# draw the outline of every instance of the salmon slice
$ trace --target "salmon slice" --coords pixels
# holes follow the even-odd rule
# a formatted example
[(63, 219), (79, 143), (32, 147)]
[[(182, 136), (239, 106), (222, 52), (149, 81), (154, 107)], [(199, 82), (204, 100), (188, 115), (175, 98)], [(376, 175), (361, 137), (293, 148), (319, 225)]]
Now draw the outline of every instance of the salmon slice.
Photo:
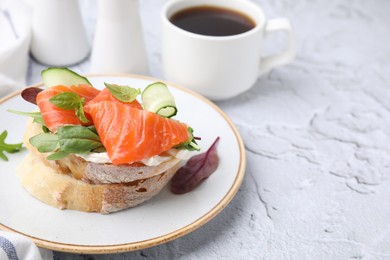
[(162, 117), (154, 113), (136, 108), (130, 105), (124, 104), (120, 102), (106, 101), (93, 103), (88, 105), (88, 111), (93, 121), (101, 140), (107, 151), (109, 157), (114, 165), (132, 163), (161, 153), (168, 150), (174, 146), (184, 142), (188, 140), (190, 136), (187, 125), (175, 120)]
[(115, 98), (106, 87), (94, 98), (89, 102), (88, 102), (87, 106), (93, 104), (93, 103), (97, 103), (103, 101), (111, 101), (129, 105), (139, 109), (143, 109), (141, 104), (136, 100), (132, 101), (134, 102), (126, 103), (121, 101)]
[[(74, 92), (81, 97), (85, 98), (86, 102), (92, 100), (100, 91), (87, 84), (82, 84), (75, 86), (64, 86), (60, 85), (51, 87), (46, 89), (37, 94), (36, 102), (42, 114), (42, 116), (46, 126), (52, 132), (56, 132), (59, 127), (66, 125), (91, 125), (92, 122), (85, 124), (81, 122), (75, 114), (75, 110), (65, 110), (57, 107), (49, 101), (50, 98), (58, 94), (66, 92)], [(91, 119), (86, 115), (89, 120)]]

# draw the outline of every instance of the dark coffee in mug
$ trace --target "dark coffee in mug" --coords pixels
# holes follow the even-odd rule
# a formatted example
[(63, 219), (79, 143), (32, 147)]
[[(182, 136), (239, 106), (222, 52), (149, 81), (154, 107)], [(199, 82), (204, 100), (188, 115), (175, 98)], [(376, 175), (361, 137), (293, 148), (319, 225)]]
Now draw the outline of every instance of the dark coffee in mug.
[(198, 34), (212, 36), (228, 36), (240, 34), (248, 31), (254, 28), (256, 24), (252, 19), (243, 14), (236, 11), (214, 6), (197, 6), (181, 10), (171, 16), (169, 20), (175, 25), (180, 28), (187, 31)]

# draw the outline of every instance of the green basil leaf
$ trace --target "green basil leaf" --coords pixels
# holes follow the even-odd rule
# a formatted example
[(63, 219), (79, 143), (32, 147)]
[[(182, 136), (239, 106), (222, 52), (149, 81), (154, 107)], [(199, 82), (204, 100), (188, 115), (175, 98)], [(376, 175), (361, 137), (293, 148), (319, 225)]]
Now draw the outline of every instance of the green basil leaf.
[(38, 151), (42, 153), (51, 152), (55, 151), (58, 147), (58, 137), (56, 134), (48, 133), (42, 133), (37, 135), (30, 138), (29, 140), (30, 144), (34, 146)]
[(82, 154), (87, 153), (97, 148), (102, 146), (102, 143), (100, 142), (95, 141), (86, 139), (74, 138), (71, 138), (67, 139), (61, 139), (59, 140), (60, 146), (60, 150), (64, 152), (71, 153)]
[(140, 93), (141, 93), (140, 89), (138, 89), (132, 88), (128, 86), (112, 84), (104, 83), (106, 87), (114, 97), (120, 101), (128, 103), (133, 102)]
[(44, 125), (42, 125), (42, 129), (43, 133), (50, 133), (51, 131)]
[[(80, 101), (75, 109), (75, 113), (79, 120), (83, 123), (87, 123), (90, 121), (86, 118), (83, 108), (83, 100), (81, 103)], [(83, 99), (84, 101), (84, 98)]]
[(87, 127), (83, 126), (71, 125), (67, 125), (69, 126), (64, 126), (59, 128), (57, 134), (58, 132), (59, 139), (66, 139), (73, 138), (88, 139), (100, 142), (100, 137), (93, 131)]
[(106, 148), (103, 146), (97, 148), (92, 150), (92, 152), (96, 153), (100, 153), (107, 152)]
[(103, 146), (98, 135), (87, 127), (81, 126), (65, 126), (59, 128), (57, 133), (59, 138), (60, 150), (64, 152), (71, 153), (86, 153)]
[(94, 126), (89, 126), (91, 127), (69, 125), (58, 128), (57, 134), (49, 133), (42, 133), (30, 138), (30, 142), (39, 152), (43, 153), (50, 152), (55, 152), (47, 157), (48, 160), (58, 160), (63, 158), (67, 156), (72, 153), (79, 154), (87, 153), (93, 151), (104, 151), (105, 149), (101, 142), (99, 137)]
[(7, 111), (12, 113), (20, 115), (29, 116), (33, 118), (34, 118), (34, 122), (44, 125), (43, 117), (42, 116), (41, 112), (25, 112), (19, 111), (8, 109)]
[(76, 93), (72, 92), (65, 92), (58, 94), (50, 98), (49, 101), (57, 107), (65, 110), (69, 110), (76, 109), (79, 104), (82, 100)]
[(59, 151), (58, 151), (52, 154), (47, 157), (48, 160), (59, 160), (64, 158), (70, 154), (65, 152)]
[(96, 128), (94, 125), (89, 126), (85, 127), (87, 128), (91, 131), (97, 135), (98, 135)]

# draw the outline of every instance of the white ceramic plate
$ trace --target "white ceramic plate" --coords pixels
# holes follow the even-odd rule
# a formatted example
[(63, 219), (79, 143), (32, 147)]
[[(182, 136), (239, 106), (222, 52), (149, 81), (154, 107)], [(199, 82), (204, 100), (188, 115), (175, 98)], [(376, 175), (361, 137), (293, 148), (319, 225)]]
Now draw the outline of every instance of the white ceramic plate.
[[(30, 196), (19, 184), (15, 174), (16, 168), (19, 163), (26, 155), (27, 151), (14, 154), (7, 154), (9, 158), (8, 163), (0, 159), (0, 228), (13, 231), (31, 238), (38, 246), (59, 251), (86, 253), (109, 253), (130, 251), (153, 246), (178, 238), (198, 228), (216, 216), (231, 200), (238, 190), (244, 175), (246, 160), (243, 144), (238, 132), (226, 115), (214, 104), (201, 96), (180, 87), (168, 84), (176, 100), (179, 111), (176, 118), (191, 125), (195, 130), (196, 136), (203, 137), (199, 144), (206, 150), (219, 135), (221, 139), (217, 147), (220, 158), (220, 164), (216, 172), (193, 191), (183, 195), (174, 195), (167, 188), (151, 200), (139, 206), (113, 214), (103, 215), (96, 213), (87, 213), (69, 210), (61, 210), (49, 206)], [(10, 143), (21, 142), (27, 118), (7, 112), (7, 108), (22, 111), (32, 111), (36, 107), (24, 101), (17, 92), (0, 100), (0, 131), (7, 130), (9, 134), (6, 140)], [(103, 82), (119, 84), (125, 84), (142, 89), (158, 79), (129, 75), (91, 75), (87, 77), (96, 88), (103, 88)]]

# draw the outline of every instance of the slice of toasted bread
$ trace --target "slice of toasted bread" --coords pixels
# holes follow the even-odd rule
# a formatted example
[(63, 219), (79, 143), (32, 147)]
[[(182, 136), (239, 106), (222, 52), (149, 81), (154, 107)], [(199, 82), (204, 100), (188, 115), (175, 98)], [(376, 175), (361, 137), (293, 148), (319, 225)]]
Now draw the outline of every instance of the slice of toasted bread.
[(24, 140), (25, 145), (31, 153), (23, 160), (18, 169), (18, 178), (23, 187), (33, 196), (45, 203), (61, 209), (70, 209), (89, 212), (111, 213), (131, 207), (135, 206), (148, 200), (160, 192), (173, 176), (181, 165), (181, 160), (174, 157), (158, 166), (143, 166), (100, 164), (88, 162), (77, 156), (71, 155), (63, 159), (56, 161), (51, 161), (46, 159), (47, 155), (39, 152), (28, 142), (29, 138), (41, 132), (41, 126), (30, 121), (28, 125)]
[(70, 175), (59, 173), (53, 168), (46, 165), (41, 157), (31, 152), (22, 162), (19, 166), (17, 173), (20, 182), (25, 189), (33, 196), (45, 203), (61, 209), (70, 209), (89, 212), (111, 213), (131, 207), (135, 206), (151, 198), (161, 191), (161, 190), (172, 177), (179, 167), (179, 163), (175, 165), (168, 170), (160, 174), (150, 178), (135, 181), (127, 183), (115, 184), (90, 184), (77, 179)]

